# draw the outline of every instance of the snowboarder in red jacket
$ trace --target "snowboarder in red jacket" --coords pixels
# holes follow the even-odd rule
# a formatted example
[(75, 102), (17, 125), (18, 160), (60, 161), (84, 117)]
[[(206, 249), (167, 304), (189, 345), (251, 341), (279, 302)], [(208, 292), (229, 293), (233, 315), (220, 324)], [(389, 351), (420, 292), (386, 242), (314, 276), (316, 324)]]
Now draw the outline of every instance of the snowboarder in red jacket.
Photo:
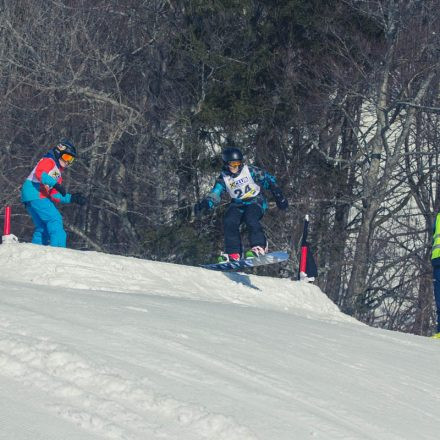
[(33, 221), (35, 228), (32, 239), (32, 243), (60, 247), (66, 247), (66, 233), (63, 226), (63, 219), (56, 205), (61, 204), (75, 203), (79, 205), (84, 205), (86, 201), (85, 197), (80, 193), (72, 194), (68, 193), (62, 184), (62, 172), (72, 164), (77, 156), (76, 149), (71, 141), (63, 139), (39, 161), (23, 184), (21, 194), (21, 199)]

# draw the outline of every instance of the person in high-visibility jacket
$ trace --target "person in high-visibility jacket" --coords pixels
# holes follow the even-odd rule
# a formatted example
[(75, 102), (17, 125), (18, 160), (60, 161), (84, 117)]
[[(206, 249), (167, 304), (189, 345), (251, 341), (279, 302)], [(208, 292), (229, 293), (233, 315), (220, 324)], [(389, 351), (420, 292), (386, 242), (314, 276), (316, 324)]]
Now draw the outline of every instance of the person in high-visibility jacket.
[(49, 245), (57, 247), (66, 247), (66, 233), (64, 229), (62, 216), (55, 205), (62, 204), (75, 203), (82, 206), (86, 203), (86, 199), (81, 193), (69, 194), (62, 184), (62, 172), (72, 164), (77, 156), (76, 149), (70, 140), (63, 139), (45, 155), (40, 160), (26, 179), (22, 187), (21, 199), (34, 224), (35, 228), (32, 239), (32, 244)]
[(433, 276), (434, 294), (436, 305), (437, 323), (436, 332), (433, 337), (440, 339), (440, 213), (438, 213), (436, 217), (434, 228), (433, 240), (431, 260), (433, 269)]

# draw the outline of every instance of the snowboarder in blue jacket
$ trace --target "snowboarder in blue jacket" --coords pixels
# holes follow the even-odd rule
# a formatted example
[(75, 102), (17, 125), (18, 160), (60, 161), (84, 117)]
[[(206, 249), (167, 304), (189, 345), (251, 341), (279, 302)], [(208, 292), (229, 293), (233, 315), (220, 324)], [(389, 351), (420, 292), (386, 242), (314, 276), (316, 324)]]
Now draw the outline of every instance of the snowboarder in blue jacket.
[(254, 166), (245, 164), (241, 150), (235, 147), (225, 148), (222, 154), (223, 166), (221, 174), (217, 178), (214, 186), (209, 194), (200, 202), (195, 205), (194, 210), (196, 217), (212, 209), (219, 204), (223, 193), (228, 193), (232, 200), (225, 212), (223, 221), (225, 253), (219, 257), (219, 262), (231, 260), (239, 260), (242, 256), (242, 246), (240, 232), (240, 224), (244, 222), (247, 227), (251, 249), (245, 253), (245, 259), (266, 253), (268, 249), (268, 243), (260, 221), (268, 206), (262, 191), (264, 189), (271, 191), (279, 209), (284, 210), (288, 208), (288, 203), (281, 190), (278, 186), (274, 177), (265, 171)]
[(66, 247), (66, 233), (63, 226), (63, 219), (56, 205), (61, 204), (75, 203), (79, 205), (84, 205), (86, 201), (85, 197), (81, 193), (69, 194), (62, 185), (62, 172), (73, 163), (77, 156), (76, 149), (70, 140), (63, 139), (57, 146), (53, 148), (39, 161), (25, 181), (22, 187), (21, 195), (21, 199), (34, 224), (35, 228), (32, 239), (32, 243), (60, 247)]

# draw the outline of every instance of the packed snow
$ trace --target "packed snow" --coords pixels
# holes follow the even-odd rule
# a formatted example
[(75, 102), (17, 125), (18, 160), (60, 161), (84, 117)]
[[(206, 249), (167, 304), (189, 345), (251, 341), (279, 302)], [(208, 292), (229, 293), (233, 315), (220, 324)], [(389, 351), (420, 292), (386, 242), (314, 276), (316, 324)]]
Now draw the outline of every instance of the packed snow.
[(440, 340), (370, 328), (343, 314), (316, 286), (302, 282), (236, 273), (218, 273), (205, 269), (97, 253), (22, 244), (2, 244), (0, 250), (0, 440), (96, 440), (100, 439), (149, 440), (253, 440), (334, 439), (409, 440), (438, 439), (440, 430)]

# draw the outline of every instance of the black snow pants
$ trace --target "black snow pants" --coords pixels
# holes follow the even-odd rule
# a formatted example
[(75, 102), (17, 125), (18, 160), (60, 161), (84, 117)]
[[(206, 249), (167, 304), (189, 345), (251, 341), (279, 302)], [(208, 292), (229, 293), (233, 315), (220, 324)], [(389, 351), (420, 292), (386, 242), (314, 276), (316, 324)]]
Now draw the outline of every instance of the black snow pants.
[(436, 258), (432, 260), (433, 267), (434, 295), (434, 296), (436, 304), (437, 322), (436, 332), (440, 332), (440, 271), (439, 258)]
[(229, 254), (236, 253), (242, 253), (242, 248), (240, 232), (240, 225), (243, 221), (246, 224), (249, 236), (250, 247), (258, 246), (265, 247), (266, 245), (266, 238), (262, 227), (260, 221), (263, 215), (263, 208), (257, 203), (245, 205), (240, 205), (236, 203), (231, 203), (225, 213), (223, 221), (224, 225), (224, 230), (225, 252)]

